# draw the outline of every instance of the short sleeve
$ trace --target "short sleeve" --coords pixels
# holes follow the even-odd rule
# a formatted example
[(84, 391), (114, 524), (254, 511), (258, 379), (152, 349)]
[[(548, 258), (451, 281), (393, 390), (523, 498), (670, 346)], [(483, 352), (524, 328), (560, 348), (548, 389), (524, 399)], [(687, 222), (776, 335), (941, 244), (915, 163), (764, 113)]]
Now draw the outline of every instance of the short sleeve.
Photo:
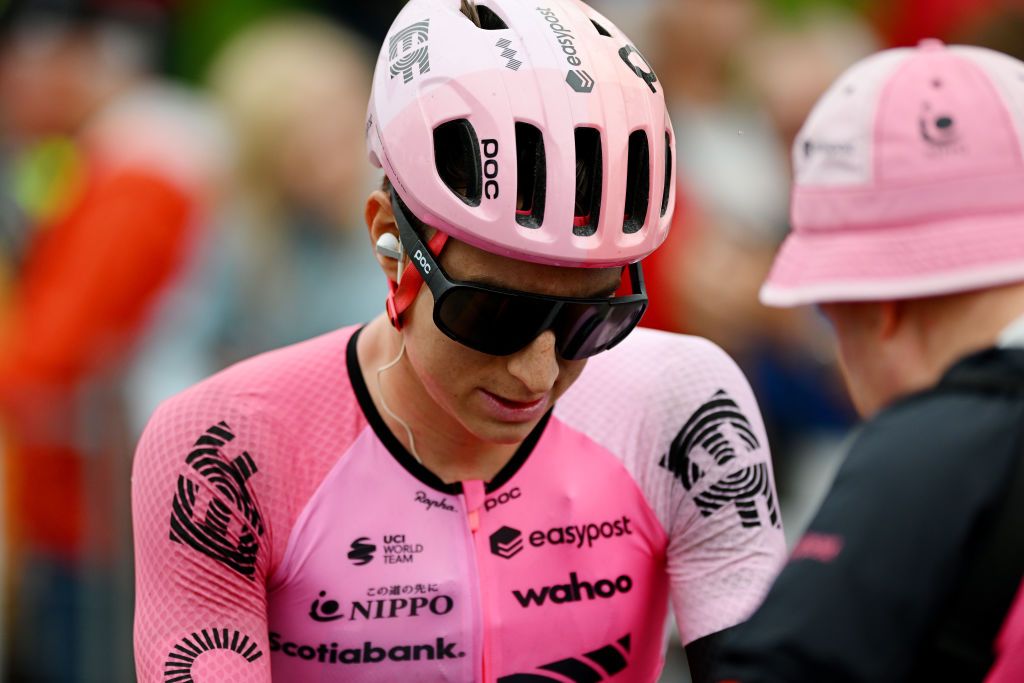
[(193, 392), (161, 406), (149, 424), (138, 447), (133, 469), (132, 496), (136, 566), (135, 650), (139, 681), (185, 680), (248, 683), (270, 680), (265, 581), (269, 570), (272, 532), (259, 500), (260, 462), (276, 438), (272, 427), (230, 404), (209, 401)]

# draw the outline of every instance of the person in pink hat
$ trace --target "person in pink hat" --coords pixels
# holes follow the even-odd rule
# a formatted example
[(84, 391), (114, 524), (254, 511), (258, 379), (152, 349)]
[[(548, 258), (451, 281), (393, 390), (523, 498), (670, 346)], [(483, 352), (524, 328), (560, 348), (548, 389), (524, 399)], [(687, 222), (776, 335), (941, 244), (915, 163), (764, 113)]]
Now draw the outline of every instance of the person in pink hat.
[(759, 610), (729, 641), (716, 674), (717, 680), (750, 683), (793, 681), (1024, 681), (1024, 604), (1018, 600), (1024, 567), (1024, 237), (1024, 63), (994, 51), (927, 40), (915, 48), (887, 50), (860, 62), (839, 78), (814, 109), (796, 141), (791, 231), (761, 292), (762, 302), (775, 306), (816, 304), (833, 325), (850, 394), (866, 422), (821, 508)]
[(762, 599), (784, 557), (784, 543), (766, 436), (754, 396), (733, 361), (706, 340), (635, 329), (648, 302), (640, 262), (665, 240), (674, 203), (674, 138), (659, 80), (642, 54), (611, 22), (581, 2), (411, 0), (399, 14), (378, 58), (365, 130), (371, 162), (383, 169), (387, 181), (365, 203), (371, 244), (391, 288), (386, 312), (365, 326), (348, 328), (235, 365), (163, 404), (140, 442), (132, 476), (137, 588), (135, 651), (140, 681), (294, 682), (323, 681), (613, 681), (649, 683), (661, 672), (670, 603), (697, 681), (705, 681), (721, 633), (745, 619)]

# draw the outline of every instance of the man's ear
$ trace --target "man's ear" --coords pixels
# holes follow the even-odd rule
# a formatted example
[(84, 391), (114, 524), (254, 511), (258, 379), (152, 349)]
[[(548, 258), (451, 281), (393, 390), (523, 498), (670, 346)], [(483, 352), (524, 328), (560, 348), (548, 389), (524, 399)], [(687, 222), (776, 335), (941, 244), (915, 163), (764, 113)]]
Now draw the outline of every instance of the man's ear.
[(398, 229), (394, 215), (390, 196), (383, 191), (378, 190), (371, 193), (367, 200), (365, 211), (365, 218), (374, 255), (389, 281), (395, 282), (398, 278), (398, 269), (400, 265), (397, 260), (382, 253), (376, 247), (382, 236), (389, 233), (398, 239)]

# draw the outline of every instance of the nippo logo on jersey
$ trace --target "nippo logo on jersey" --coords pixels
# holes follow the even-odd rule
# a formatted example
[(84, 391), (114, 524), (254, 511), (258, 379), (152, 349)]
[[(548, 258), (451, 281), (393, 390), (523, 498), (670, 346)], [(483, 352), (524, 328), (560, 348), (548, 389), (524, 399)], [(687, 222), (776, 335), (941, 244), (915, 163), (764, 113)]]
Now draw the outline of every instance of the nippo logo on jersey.
[(387, 661), (396, 662), (453, 659), (465, 657), (465, 652), (455, 650), (457, 644), (440, 637), (433, 643), (410, 645), (397, 645), (387, 648), (379, 646), (370, 641), (365, 641), (361, 647), (347, 648), (339, 648), (338, 643), (321, 643), (313, 645), (284, 641), (279, 633), (270, 632), (270, 652), (281, 652), (284, 656), (322, 663), (337, 664), (369, 664)]
[[(632, 520), (625, 515), (618, 519), (577, 525), (559, 526), (530, 532), (527, 536), (530, 545), (538, 548), (548, 545), (555, 546), (568, 545), (577, 549), (590, 548), (595, 544), (604, 540), (633, 535)], [(523, 548), (522, 532), (511, 527), (504, 526), (489, 537), (492, 554), (509, 560), (518, 554)]]
[(343, 610), (339, 601), (327, 599), (327, 591), (321, 591), (310, 607), (309, 615), (312, 620), (323, 623), (347, 619), (351, 621), (389, 619), (420, 616), (426, 614), (442, 616), (451, 612), (454, 606), (454, 599), (447, 595), (436, 595), (432, 597), (386, 598), (353, 601), (348, 611)]
[(560, 604), (580, 602), (585, 600), (590, 601), (597, 599), (609, 599), (620, 593), (624, 594), (630, 592), (633, 586), (632, 578), (624, 574), (613, 580), (603, 579), (593, 583), (579, 580), (576, 572), (571, 572), (567, 583), (528, 589), (524, 592), (513, 590), (512, 594), (523, 608), (529, 608), (533, 606), (541, 606), (549, 601), (554, 604)]

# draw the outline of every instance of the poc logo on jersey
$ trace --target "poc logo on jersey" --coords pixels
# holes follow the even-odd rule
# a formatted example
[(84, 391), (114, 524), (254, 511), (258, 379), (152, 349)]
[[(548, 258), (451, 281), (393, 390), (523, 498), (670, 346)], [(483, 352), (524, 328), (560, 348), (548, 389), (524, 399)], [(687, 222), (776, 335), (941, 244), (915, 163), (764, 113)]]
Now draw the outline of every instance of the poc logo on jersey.
[(546, 586), (536, 589), (528, 589), (524, 592), (517, 590), (511, 591), (522, 608), (529, 608), (533, 606), (541, 606), (549, 601), (555, 604), (573, 603), (598, 599), (609, 599), (620, 593), (624, 594), (630, 592), (633, 586), (632, 578), (624, 574), (613, 580), (603, 579), (592, 583), (579, 580), (576, 572), (571, 572), (568, 583)]
[(484, 507), (485, 511), (490, 511), (498, 507), (514, 500), (518, 500), (521, 496), (521, 490), (517, 487), (515, 487), (510, 490), (493, 497), (485, 499)]
[(426, 614), (442, 616), (451, 612), (454, 605), (453, 597), (445, 595), (437, 595), (431, 598), (422, 597), (375, 599), (352, 602), (350, 610), (346, 613), (338, 601), (327, 599), (326, 591), (321, 591), (318, 598), (310, 605), (309, 617), (315, 621), (323, 623), (347, 619), (351, 621), (389, 619), (420, 616)]

